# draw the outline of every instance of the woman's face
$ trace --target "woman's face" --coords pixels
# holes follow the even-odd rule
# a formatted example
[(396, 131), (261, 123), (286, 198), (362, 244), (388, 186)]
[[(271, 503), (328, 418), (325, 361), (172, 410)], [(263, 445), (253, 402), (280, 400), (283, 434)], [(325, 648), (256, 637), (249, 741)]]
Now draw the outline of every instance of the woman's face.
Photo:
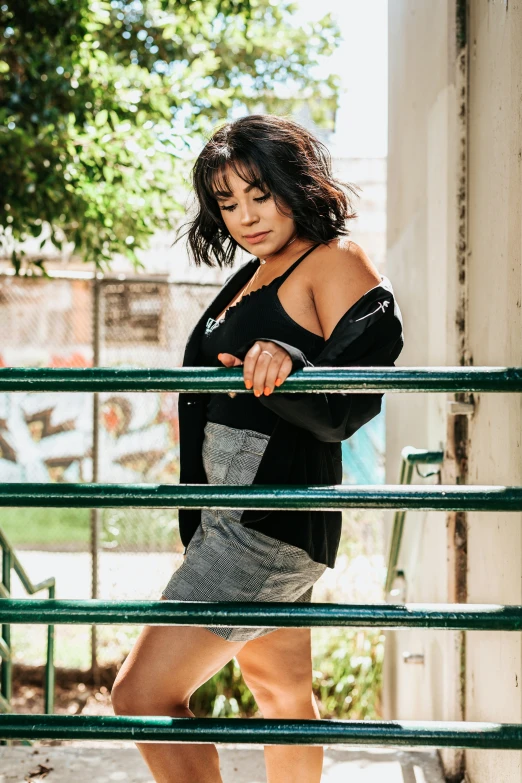
[(215, 196), (225, 224), (232, 238), (242, 247), (259, 257), (264, 258), (277, 252), (291, 240), (295, 233), (295, 224), (293, 219), (282, 214), (277, 209), (274, 200), (270, 193), (251, 186), (228, 167), (226, 174), (231, 191), (229, 195), (217, 192)]

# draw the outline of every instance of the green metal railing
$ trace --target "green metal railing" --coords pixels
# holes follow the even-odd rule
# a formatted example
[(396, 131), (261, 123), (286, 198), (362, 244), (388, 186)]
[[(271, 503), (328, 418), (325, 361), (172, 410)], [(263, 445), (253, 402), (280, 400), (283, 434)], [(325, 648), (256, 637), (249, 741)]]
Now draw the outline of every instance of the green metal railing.
[[(401, 454), (401, 466), (399, 484), (412, 484), (414, 467), (422, 478), (427, 478), (431, 476), (440, 474), (440, 469), (421, 474), (419, 470), (419, 464), (439, 464), (443, 462), (444, 455), (443, 451), (432, 451), (410, 447), (403, 447)], [(397, 572), (397, 565), (399, 558), (406, 513), (404, 509), (394, 514), (390, 544), (389, 555), (384, 591), (385, 595), (388, 595)]]
[[(13, 548), (0, 529), (0, 545), (2, 552), (2, 581), (0, 585), (0, 597), (6, 601), (11, 600), (11, 575), (13, 570), (19, 578), (23, 587), (28, 595), (34, 595), (43, 590), (48, 590), (49, 599), (55, 599), (55, 577), (50, 577), (38, 583), (34, 584), (30, 579), (15, 553)], [(11, 708), (10, 702), (12, 697), (12, 658), (10, 625), (4, 622), (0, 639), (0, 658), (2, 662), (0, 677), (0, 713), (9, 713)], [(47, 643), (47, 658), (45, 668), (44, 699), (44, 711), (48, 714), (54, 711), (54, 625), (52, 620), (48, 624)], [(26, 605), (28, 601), (21, 601)]]
[[(333, 392), (337, 391), (420, 392), (522, 392), (522, 368), (471, 367), (431, 367), (427, 369), (400, 367), (308, 368), (298, 371), (285, 380), (284, 389), (273, 389), (275, 394), (283, 392)], [(72, 391), (88, 391), (92, 392), (127, 391), (226, 392), (231, 391), (246, 392), (241, 372), (237, 369), (184, 367), (170, 370), (159, 370), (100, 368), (57, 369), (51, 368), (0, 368), (0, 392)]]
[[(325, 743), (427, 745), (442, 747), (522, 749), (522, 724), (437, 721), (247, 720), (118, 716), (113, 717), (33, 715), (0, 715), (0, 739), (124, 739), (143, 742), (217, 742), (321, 745)], [(15, 600), (5, 597), (0, 602), (0, 623), (146, 624), (151, 625), (310, 627), (319, 626), (377, 626), (381, 628), (411, 627), (460, 630), (521, 631), (522, 607), (487, 604), (387, 604), (352, 606), (333, 604), (179, 602), (175, 601)], [(146, 485), (4, 484), (0, 489), (0, 506), (88, 507), (155, 506), (179, 508), (334, 509), (347, 507), (471, 511), (522, 511), (522, 486), (423, 486), (270, 486)], [(368, 368), (307, 368), (293, 374), (275, 394), (283, 392), (457, 392), (522, 392), (522, 368), (455, 367), (426, 369), (376, 367)], [(0, 369), (0, 391), (122, 391), (245, 392), (240, 369), (210, 368), (184, 368), (168, 371), (97, 369)], [(401, 539), (397, 522), (395, 552)]]

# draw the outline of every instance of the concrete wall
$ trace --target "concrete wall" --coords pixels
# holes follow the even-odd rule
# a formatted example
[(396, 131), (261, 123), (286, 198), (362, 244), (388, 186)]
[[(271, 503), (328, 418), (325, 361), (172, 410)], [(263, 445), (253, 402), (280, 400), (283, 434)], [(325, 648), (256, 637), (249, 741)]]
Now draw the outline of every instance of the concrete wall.
[[(388, 241), (387, 267), (404, 317), (405, 345), (398, 366), (437, 366), (455, 363), (449, 300), (454, 279), (453, 263), (456, 239), (456, 150), (449, 140), (456, 136), (456, 113), (455, 38), (450, 32), (453, 26), (454, 4), (394, 0), (389, 5), (389, 119), (387, 231)], [(447, 650), (454, 637), (438, 630), (387, 631), (384, 699), (385, 717), (404, 719), (459, 719), (453, 692), (457, 672), (454, 658)], [(399, 564), (405, 571), (408, 585), (407, 602), (446, 602), (447, 572), (445, 514), (433, 512), (408, 512)], [(394, 394), (387, 397), (387, 438), (386, 483), (398, 483), (401, 449), (405, 446), (435, 449), (443, 448), (446, 440), (445, 394)], [(405, 664), (402, 655), (406, 652), (425, 654), (425, 665)], [(387, 512), (388, 541), (394, 512)], [(414, 482), (435, 483), (435, 478), (423, 480), (416, 476)]]
[[(469, 187), (469, 254), (468, 277), (469, 309), (469, 347), (473, 365), (522, 365), (522, 283), (521, 268), (522, 246), (522, 3), (473, 0), (470, 18)], [(466, 677), (466, 718), (470, 719), (522, 723), (521, 634), (476, 632), (467, 634)], [(522, 604), (522, 563), (521, 514), (470, 513), (468, 517), (468, 601), (507, 604)], [(480, 484), (522, 485), (521, 439), (522, 433), (522, 396), (513, 394), (476, 395), (476, 413), (470, 423), (469, 482)], [(468, 775), (473, 782), (501, 780), (508, 782), (522, 780), (521, 754), (514, 752), (476, 752), (467, 754)]]
[[(511, 0), (474, 0), (470, 3), (467, 36), (463, 34), (462, 5), (452, 0), (423, 3), (412, 0), (394, 0), (389, 5), (389, 79), (388, 246), (387, 270), (394, 284), (404, 318), (406, 345), (398, 363), (403, 366), (456, 365), (522, 365), (521, 303), (522, 3)], [(386, 718), (521, 721), (520, 634), (467, 633), (464, 682), (459, 676), (460, 634), (424, 631), (387, 632), (384, 705)], [(469, 602), (521, 603), (522, 562), (521, 514), (469, 514), (407, 513), (400, 565), (407, 571), (407, 602), (453, 602), (467, 593)], [(522, 484), (520, 451), (522, 397), (515, 394), (474, 394), (474, 415), (453, 417), (446, 406), (455, 394), (389, 394), (387, 401), (387, 483), (398, 482), (401, 448), (406, 445), (446, 450), (441, 483)], [(519, 752), (477, 751), (466, 754), (469, 781), (521, 780)], [(458, 781), (463, 758), (462, 752), (443, 752), (448, 774)], [(401, 660), (404, 651), (425, 653), (425, 665), (408, 665)], [(387, 531), (389, 536), (393, 512), (387, 512)]]

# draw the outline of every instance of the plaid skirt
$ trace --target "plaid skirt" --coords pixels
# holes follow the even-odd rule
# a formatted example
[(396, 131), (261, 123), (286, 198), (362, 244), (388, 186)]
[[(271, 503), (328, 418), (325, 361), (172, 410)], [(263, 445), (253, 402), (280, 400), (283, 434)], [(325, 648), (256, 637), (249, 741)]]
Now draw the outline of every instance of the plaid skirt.
[[(180, 601), (229, 602), (311, 602), (313, 586), (327, 568), (325, 564), (314, 562), (304, 550), (260, 533), (241, 524), (241, 509), (208, 509), (202, 509), (200, 524), (188, 545), (183, 563), (173, 574), (163, 592), (163, 598)], [(252, 483), (269, 439), (268, 435), (251, 430), (239, 429), (208, 421), (205, 427), (202, 458), (209, 484), (247, 485)], [(210, 631), (228, 641), (247, 641), (267, 634), (279, 628), (275, 627), (205, 627)]]

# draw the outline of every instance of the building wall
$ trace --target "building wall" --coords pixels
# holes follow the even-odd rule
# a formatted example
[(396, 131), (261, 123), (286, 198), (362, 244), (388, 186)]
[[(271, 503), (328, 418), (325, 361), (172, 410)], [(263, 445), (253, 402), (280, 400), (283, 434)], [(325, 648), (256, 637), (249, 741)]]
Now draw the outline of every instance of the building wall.
[[(414, 0), (396, 0), (389, 4), (389, 142), (387, 229), (388, 268), (404, 316), (405, 346), (398, 363), (403, 366), (478, 365), (521, 366), (522, 134), (520, 97), (522, 93), (522, 3), (511, 0), (474, 0), (469, 4), (467, 38), (462, 35), (462, 2), (419, 3)], [(520, 634), (469, 632), (466, 636), (464, 680), (459, 674), (460, 633), (418, 630), (387, 632), (384, 705), (386, 718), (521, 722)], [(405, 445), (446, 450), (441, 483), (454, 483), (465, 462), (468, 470), (466, 484), (522, 485), (520, 450), (522, 401), (520, 394), (474, 394), (475, 411), (460, 428), (446, 406), (455, 394), (389, 394), (387, 401), (387, 483), (398, 482), (401, 450)], [(467, 584), (467, 600), (473, 603), (520, 604), (522, 567), (521, 513), (468, 514), (467, 570), (460, 588), (456, 583), (457, 537), (453, 531), (454, 514), (407, 512), (400, 566), (406, 570), (408, 602), (453, 602)], [(464, 754), (469, 780), (478, 783), (494, 780), (520, 781), (520, 753), (502, 751), (475, 751)], [(456, 781), (463, 755), (460, 751), (443, 751), (447, 771)], [(406, 665), (401, 658), (405, 651), (425, 653), (425, 665)], [(389, 541), (393, 511), (386, 518)], [(459, 448), (467, 459), (457, 461)], [(460, 431), (462, 442), (453, 440)]]
[[(522, 362), (522, 282), (521, 269), (522, 247), (522, 3), (474, 0), (470, 17), (469, 188), (469, 347), (473, 365), (521, 366)], [(468, 517), (468, 601), (475, 603), (522, 604), (522, 514), (470, 513)], [(520, 723), (522, 718), (521, 679), (521, 635), (517, 633), (496, 633), (477, 632), (467, 634), (466, 683), (466, 713), (468, 719)], [(522, 433), (522, 396), (518, 394), (478, 394), (476, 401), (476, 413), (470, 423), (469, 480), (474, 484), (522, 485), (521, 439)], [(467, 752), (467, 767), (471, 781), (479, 783), (492, 780), (520, 781), (522, 777), (520, 752)]]
[[(448, 140), (454, 133), (456, 99), (454, 38), (447, 33), (451, 25), (452, 3), (419, 3), (414, 0), (396, 0), (389, 4), (389, 108), (387, 234), (387, 267), (404, 318), (405, 346), (397, 366), (439, 366), (453, 363), (448, 293), (453, 281), (452, 259), (454, 255), (456, 186), (452, 173), (455, 168), (454, 150)], [(384, 701), (385, 717), (404, 719), (457, 719), (453, 686), (456, 664), (448, 649), (455, 639), (441, 631), (403, 630), (386, 632), (385, 686)], [(445, 514), (437, 512), (407, 512), (399, 566), (407, 573), (407, 602), (445, 602), (447, 581)], [(407, 393), (387, 396), (387, 434), (386, 483), (398, 483), (403, 446), (434, 449), (443, 448), (446, 435), (445, 394)], [(403, 663), (405, 652), (422, 653), (425, 657), (424, 666)], [(388, 511), (386, 517), (388, 543), (394, 511)], [(414, 482), (435, 483), (436, 477), (423, 480), (416, 476)]]

